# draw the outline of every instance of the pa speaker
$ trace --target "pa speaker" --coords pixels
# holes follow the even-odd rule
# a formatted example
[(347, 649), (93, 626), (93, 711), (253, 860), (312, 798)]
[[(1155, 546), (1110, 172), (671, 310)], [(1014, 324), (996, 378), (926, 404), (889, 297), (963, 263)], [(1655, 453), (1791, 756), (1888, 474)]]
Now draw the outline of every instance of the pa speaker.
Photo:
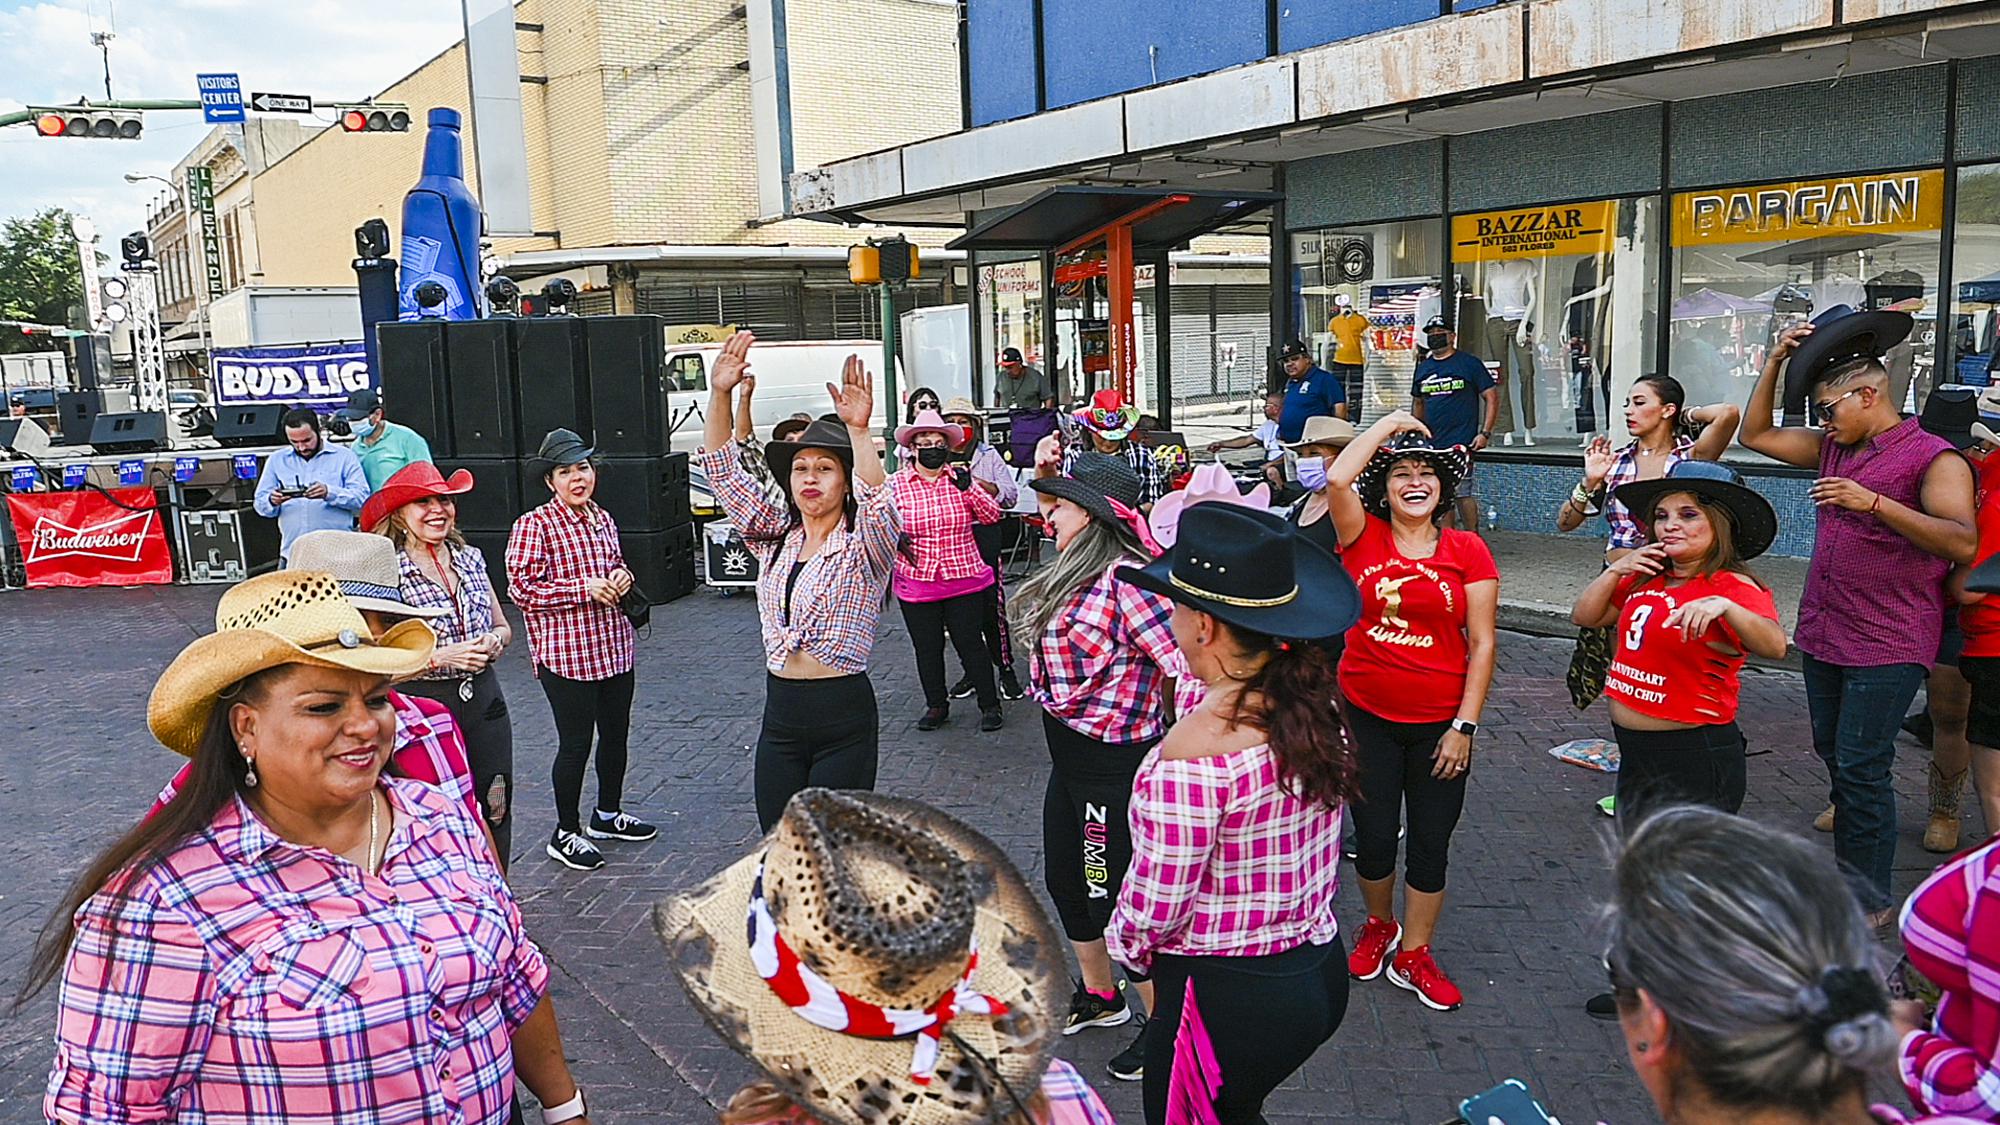
[(455, 456), (444, 348), (444, 324), (439, 320), (387, 322), (375, 326), (381, 390), (388, 415), (424, 436), (436, 457)]
[(650, 532), (622, 532), (620, 536), (621, 547), (627, 565), (633, 574), (638, 588), (654, 605), (669, 602), (693, 592), (698, 585), (695, 558), (698, 543), (692, 523), (666, 530)]
[(668, 530), (690, 522), (688, 455), (684, 452), (657, 457), (602, 457), (597, 466), (598, 480), (594, 499), (612, 515), (622, 530), (640, 532)]
[(25, 417), (0, 418), (0, 451), (33, 458), (45, 457), (49, 449), (50, 441), (48, 434), (37, 422)]
[(534, 452), (546, 434), (559, 427), (574, 430), (588, 445), (593, 439), (590, 373), (584, 339), (584, 319), (568, 317), (508, 320), (513, 352), (520, 449), (524, 455)]
[(445, 322), (445, 344), (454, 453), (457, 457), (515, 457), (520, 453), (515, 416), (515, 397), (512, 356), (509, 345), (508, 319)]
[(658, 316), (581, 317), (589, 374), (589, 391), (596, 452), (609, 457), (655, 456), (669, 452), (664, 366), (663, 322)]
[(285, 444), (285, 439), (281, 422), (286, 409), (277, 403), (215, 407), (214, 439), (223, 447), (246, 447)]
[(59, 392), (57, 426), (62, 444), (79, 445), (87, 443), (97, 416), (103, 412), (103, 400), (100, 391), (81, 391)]
[(89, 442), (98, 452), (112, 454), (154, 452), (167, 447), (167, 414), (159, 412), (125, 412), (101, 414), (96, 417), (89, 434)]
[(457, 458), (436, 460), (437, 469), (446, 476), (459, 469), (465, 469), (474, 476), (474, 488), (469, 492), (455, 497), (458, 527), (466, 534), (476, 532), (506, 534), (520, 515), (534, 504), (524, 501), (522, 486), (522, 464), (511, 458)]

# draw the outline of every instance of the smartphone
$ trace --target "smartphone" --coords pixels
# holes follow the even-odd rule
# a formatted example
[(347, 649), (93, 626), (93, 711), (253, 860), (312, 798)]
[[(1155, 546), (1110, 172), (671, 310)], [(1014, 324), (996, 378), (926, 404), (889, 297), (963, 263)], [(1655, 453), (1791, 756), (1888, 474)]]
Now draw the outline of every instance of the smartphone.
[(1559, 1120), (1551, 1115), (1537, 1102), (1523, 1083), (1516, 1079), (1509, 1079), (1460, 1103), (1460, 1114), (1469, 1125), (1560, 1125)]

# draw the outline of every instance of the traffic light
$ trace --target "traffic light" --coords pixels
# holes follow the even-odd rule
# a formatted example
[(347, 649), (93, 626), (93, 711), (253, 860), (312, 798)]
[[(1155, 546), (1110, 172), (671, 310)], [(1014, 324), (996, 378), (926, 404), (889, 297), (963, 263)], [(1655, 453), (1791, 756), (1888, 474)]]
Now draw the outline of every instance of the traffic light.
[(342, 105), (334, 107), (340, 112), (340, 124), (343, 131), (350, 133), (375, 132), (408, 132), (411, 122), (411, 117), (407, 106), (400, 105), (363, 104), (359, 105)]
[(143, 134), (143, 117), (140, 113), (81, 107), (32, 108), (37, 133), (44, 137), (59, 137), (136, 140)]
[(879, 240), (871, 239), (866, 245), (850, 247), (848, 262), (851, 283), (860, 285), (901, 283), (920, 276), (919, 249), (899, 236)]

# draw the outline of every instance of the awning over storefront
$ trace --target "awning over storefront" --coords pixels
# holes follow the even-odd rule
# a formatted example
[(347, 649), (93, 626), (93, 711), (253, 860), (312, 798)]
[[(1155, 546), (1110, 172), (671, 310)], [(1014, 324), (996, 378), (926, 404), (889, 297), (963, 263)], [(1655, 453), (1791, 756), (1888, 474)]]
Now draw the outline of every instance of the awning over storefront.
[(1135, 253), (1172, 250), (1199, 236), (1220, 232), (1283, 198), (1272, 192), (1226, 192), (1082, 186), (1052, 188), (976, 226), (947, 246), (954, 250), (1056, 250), (1139, 212), (1148, 212), (1130, 221), (1131, 247)]

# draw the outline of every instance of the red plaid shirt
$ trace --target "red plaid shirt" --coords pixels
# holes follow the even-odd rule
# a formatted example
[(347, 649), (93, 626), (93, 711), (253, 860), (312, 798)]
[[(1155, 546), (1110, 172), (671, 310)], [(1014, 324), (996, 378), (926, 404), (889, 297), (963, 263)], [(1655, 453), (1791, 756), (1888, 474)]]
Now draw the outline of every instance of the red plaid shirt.
[(1913, 1103), (1921, 1112), (1966, 1114), (1985, 1120), (2000, 1120), (2000, 980), (1993, 971), (1994, 952), (2000, 949), (2000, 837), (1941, 866), (1907, 900), (1900, 925), (1910, 964), (1942, 990), (1930, 1030), (1907, 1033), (1899, 1051), (1898, 1072)]
[[(476, 819), (483, 815), (470, 776), (466, 749), (454, 716), (444, 704), (431, 699), (408, 696), (392, 691), (388, 698), (396, 715), (397, 725), (390, 761), (396, 775), (440, 787), (449, 798), (464, 805)], [(146, 815), (148, 819), (162, 810), (185, 784), (193, 765), (188, 761), (165, 786)]]
[(47, 1119), (67, 1123), (198, 1121), (211, 1125), (334, 1125), (351, 1122), (454, 1122), (505, 1125), (515, 1085), (510, 1039), (545, 993), (549, 969), (523, 931), (519, 911), (475, 824), (430, 786), (392, 778), (381, 783), (397, 816), (378, 876), (321, 849), (297, 846), (276, 836), (237, 798), (117, 894), (99, 892), (80, 909), (61, 989), (56, 1052), (43, 1107)]
[(1343, 808), (1300, 799), (1279, 781), (1276, 756), (1267, 745), (1185, 760), (1167, 760), (1154, 748), (1138, 769), (1128, 815), (1134, 850), (1106, 936), (1112, 957), (1144, 972), (1158, 953), (1212, 956), (1256, 956), (1281, 952), (1305, 943), (1321, 945), (1336, 939), (1338, 927), (1333, 908), (1338, 887)]
[(857, 479), (853, 483), (858, 508), (852, 533), (838, 526), (804, 567), (787, 603), (787, 581), (805, 541), (805, 530), (792, 522), (787, 506), (770, 498), (742, 465), (739, 443), (731, 442), (697, 456), (714, 495), (761, 564), (757, 589), (762, 637), (769, 671), (781, 671), (791, 650), (802, 651), (841, 673), (858, 674), (867, 671), (901, 530), (900, 517), (890, 488), (874, 488)]
[(592, 681), (607, 679), (634, 668), (635, 629), (617, 608), (594, 601), (585, 593), (583, 579), (605, 577), (625, 564), (614, 519), (605, 510), (591, 502), (579, 516), (556, 498), (519, 517), (511, 531), (504, 560), (511, 598), (522, 611), (536, 674), (545, 669), (566, 679)]
[(973, 578), (993, 570), (981, 557), (972, 532), (973, 525), (996, 523), (1002, 515), (995, 497), (976, 485), (960, 491), (948, 473), (927, 480), (913, 468), (905, 468), (887, 480), (909, 548), (896, 556), (893, 573), (899, 589), (903, 583), (927, 583)]
[(1172, 605), (1167, 599), (1118, 580), (1115, 566), (1078, 591), (1064, 607), (1051, 616), (1030, 658), (1031, 695), (1054, 717), (1083, 734), (1110, 744), (1142, 743), (1162, 736), (1166, 726), (1163, 692), (1167, 678), (1180, 676), (1185, 666), (1169, 627)]

